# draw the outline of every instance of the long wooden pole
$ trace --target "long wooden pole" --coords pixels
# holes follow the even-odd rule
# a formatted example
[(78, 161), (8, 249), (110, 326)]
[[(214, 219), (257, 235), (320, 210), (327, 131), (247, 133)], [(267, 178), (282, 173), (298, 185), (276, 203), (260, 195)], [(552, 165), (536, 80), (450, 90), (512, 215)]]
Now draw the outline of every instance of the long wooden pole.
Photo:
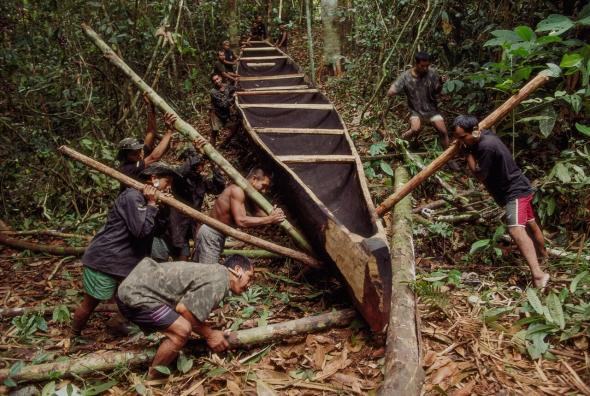
[[(90, 39), (103, 53), (106, 58), (132, 80), (140, 90), (146, 93), (152, 102), (162, 111), (166, 113), (172, 113), (178, 117), (174, 125), (175, 129), (183, 134), (188, 138), (192, 140), (202, 137), (193, 126), (181, 119), (176, 112), (117, 55), (99, 36), (92, 28), (85, 24), (81, 24), (85, 33)], [(265, 199), (263, 195), (258, 192), (211, 144), (206, 143), (201, 151), (206, 155), (222, 169), (234, 182), (237, 185), (244, 190), (247, 196), (251, 199), (268, 214), (274, 209), (273, 205)], [(295, 241), (298, 245), (309, 252), (313, 251), (311, 246), (300, 232), (291, 224), (286, 219), (280, 225)]]
[[(176, 209), (180, 212), (227, 235), (239, 240), (272, 252), (288, 257), (292, 258), (314, 268), (321, 268), (321, 263), (316, 259), (304, 253), (293, 250), (262, 239), (237, 230), (215, 219), (204, 214), (172, 197), (170, 197), (160, 194), (159, 199), (163, 203)], [(115, 179), (128, 186), (136, 189), (142, 191), (146, 185), (113, 169), (66, 146), (61, 146), (58, 150), (62, 153), (98, 171)]]
[[(391, 243), (392, 285), (390, 316), (386, 342), (386, 350), (384, 368), (384, 381), (378, 392), (378, 396), (399, 395), (420, 395), (425, 374), (420, 363), (421, 358), (419, 329), (415, 296), (411, 286), (415, 281), (415, 259), (412, 235), (411, 216), (411, 196), (407, 196), (395, 206), (393, 220), (390, 226), (390, 230), (392, 234)], [(396, 190), (402, 187), (408, 180), (408, 174), (404, 167), (400, 166), (395, 170), (395, 184)]]
[[(129, 351), (125, 352), (108, 352), (91, 354), (83, 357), (56, 362), (25, 366), (18, 373), (10, 376), (10, 368), (0, 369), (0, 381), (3, 381), (9, 377), (18, 382), (42, 381), (59, 372), (64, 376), (70, 376), (75, 375), (80, 376), (101, 371), (111, 370), (118, 366), (124, 365), (129, 367), (149, 362), (153, 356), (147, 352), (140, 352)], [(357, 315), (351, 308), (322, 314), (250, 329), (234, 331), (227, 334), (227, 339), (232, 349), (240, 348), (252, 345), (271, 342), (287, 337), (325, 330), (334, 327), (341, 327), (350, 324)]]
[[(460, 148), (458, 144), (454, 142), (438, 157), (416, 175), (407, 183), (401, 188), (391, 195), (376, 208), (377, 216), (382, 216), (390, 210), (404, 197), (412, 191), (429, 177), (441, 168), (459, 152)], [(507, 100), (498, 108), (479, 123), (479, 130), (488, 129), (498, 122), (503, 118), (514, 108), (533, 92), (549, 80), (549, 76), (545, 73), (541, 72), (514, 95)]]

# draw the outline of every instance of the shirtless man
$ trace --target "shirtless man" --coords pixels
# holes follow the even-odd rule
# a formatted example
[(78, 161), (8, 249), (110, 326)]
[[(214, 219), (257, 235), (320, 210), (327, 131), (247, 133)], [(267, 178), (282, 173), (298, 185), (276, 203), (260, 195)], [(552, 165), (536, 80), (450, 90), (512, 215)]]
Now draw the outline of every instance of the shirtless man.
[[(247, 228), (270, 224), (278, 224), (285, 220), (285, 215), (281, 208), (276, 208), (268, 215), (261, 209), (255, 206), (246, 199), (246, 195), (243, 189), (234, 184), (230, 184), (217, 199), (209, 215), (227, 225)], [(207, 264), (217, 264), (225, 242), (225, 235), (206, 225), (202, 225), (197, 234), (196, 243), (197, 243), (194, 260), (197, 262)], [(255, 168), (249, 172), (247, 178), (248, 182), (259, 192), (264, 193), (268, 190), (271, 180), (269, 176), (260, 168)], [(252, 208), (253, 216), (248, 215), (246, 205)]]

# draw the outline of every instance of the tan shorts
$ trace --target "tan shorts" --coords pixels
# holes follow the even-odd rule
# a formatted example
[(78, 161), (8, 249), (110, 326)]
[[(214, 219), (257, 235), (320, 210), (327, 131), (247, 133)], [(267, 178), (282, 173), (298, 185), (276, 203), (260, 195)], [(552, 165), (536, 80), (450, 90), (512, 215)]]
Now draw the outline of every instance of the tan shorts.
[(424, 115), (421, 115), (417, 113), (413, 112), (412, 111), (410, 118), (410, 119), (414, 118), (418, 118), (423, 122), (428, 122), (433, 123), (435, 122), (444, 120), (441, 114), (437, 113), (432, 113)]
[(226, 120), (221, 119), (214, 111), (211, 111), (210, 119), (212, 131), (219, 131), (224, 128), (230, 128), (230, 129), (236, 126), (238, 121), (234, 115), (231, 116)]

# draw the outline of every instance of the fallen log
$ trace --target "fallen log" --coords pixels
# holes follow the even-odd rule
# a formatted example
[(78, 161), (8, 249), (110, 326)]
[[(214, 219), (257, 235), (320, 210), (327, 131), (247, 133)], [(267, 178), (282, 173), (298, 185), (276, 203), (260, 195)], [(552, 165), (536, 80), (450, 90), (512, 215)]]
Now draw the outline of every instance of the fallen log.
[[(81, 26), (87, 36), (103, 53), (104, 57), (131, 79), (142, 92), (146, 93), (149, 98), (162, 112), (175, 114), (177, 118), (174, 125), (175, 129), (192, 141), (197, 138), (203, 138), (194, 127), (179, 117), (177, 113), (114, 52), (100, 37), (92, 28), (83, 23)], [(249, 183), (211, 144), (206, 143), (201, 150), (206, 155), (224, 171), (234, 182), (237, 185), (245, 191), (246, 195), (268, 214), (270, 214), (274, 208), (272, 204)], [(298, 245), (310, 253), (312, 250), (311, 246), (300, 232), (289, 222), (285, 220), (280, 225), (295, 241)]]
[[(18, 373), (14, 374), (10, 378), (16, 382), (42, 381), (55, 376), (57, 372), (64, 376), (80, 376), (101, 371), (108, 371), (122, 365), (129, 367), (149, 362), (152, 358), (148, 352), (113, 352), (95, 353), (79, 358), (64, 361), (25, 366)], [(232, 349), (276, 341), (287, 337), (325, 330), (329, 328), (347, 326), (357, 315), (355, 310), (348, 309), (321, 314), (250, 329), (229, 332), (226, 337)], [(9, 375), (11, 369), (1, 369), (0, 374), (0, 381), (4, 381)]]
[(42, 235), (51, 236), (59, 238), (76, 238), (80, 239), (91, 240), (92, 236), (61, 232), (54, 230), (27, 230), (17, 231), (1, 230), (0, 228), (0, 232), (3, 234), (12, 236), (16, 235), (21, 236)]
[[(34, 313), (42, 315), (47, 315), (52, 314), (54, 310), (61, 306), (36, 306), (34, 307), (24, 307), (4, 308), (0, 308), (0, 320), (11, 318), (31, 313)], [(95, 310), (95, 312), (115, 312), (118, 310), (116, 304), (99, 304)], [(77, 305), (66, 305), (67, 308), (72, 312), (79, 306)]]
[[(206, 224), (224, 234), (250, 244), (296, 260), (311, 267), (317, 268), (321, 267), (320, 261), (304, 253), (290, 249), (248, 234), (233, 228), (211, 217), (204, 214), (172, 197), (161, 194), (157, 198), (163, 203), (176, 209), (181, 213), (195, 219), (201, 223)], [(112, 177), (125, 185), (141, 191), (145, 188), (144, 184), (113, 169), (66, 146), (61, 146), (58, 151), (108, 176)]]
[(0, 244), (14, 248), (33, 251), (33, 252), (46, 253), (57, 255), (64, 255), (68, 256), (73, 255), (78, 256), (83, 254), (86, 248), (84, 247), (66, 247), (36, 243), (13, 238), (8, 237), (4, 233), (0, 233)]
[[(460, 148), (457, 142), (453, 142), (443, 153), (418, 173), (407, 183), (401, 188), (391, 195), (376, 208), (377, 216), (382, 216), (389, 211), (404, 197), (412, 191), (424, 181), (440, 169), (459, 152)], [(503, 118), (513, 109), (534, 91), (549, 80), (549, 76), (545, 73), (541, 72), (514, 95), (507, 100), (498, 108), (479, 123), (479, 130), (489, 129)]]
[[(386, 350), (384, 372), (384, 381), (378, 392), (379, 396), (398, 395), (420, 395), (425, 375), (421, 365), (420, 335), (418, 322), (419, 318), (414, 293), (411, 288), (411, 284), (415, 281), (415, 262), (411, 220), (411, 196), (406, 196), (395, 208), (390, 230), (393, 235), (391, 241), (392, 285), (390, 316), (386, 342)], [(397, 191), (407, 182), (408, 174), (404, 167), (398, 166), (395, 172), (395, 185)]]

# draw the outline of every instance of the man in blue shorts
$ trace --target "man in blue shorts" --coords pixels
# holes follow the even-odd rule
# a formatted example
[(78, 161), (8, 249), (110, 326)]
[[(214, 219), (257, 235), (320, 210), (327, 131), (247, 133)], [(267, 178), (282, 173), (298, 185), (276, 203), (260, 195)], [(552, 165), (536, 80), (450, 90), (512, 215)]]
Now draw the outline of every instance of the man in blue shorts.
[(547, 258), (547, 253), (543, 233), (535, 219), (535, 214), (532, 205), (533, 191), (530, 183), (516, 164), (509, 150), (493, 132), (488, 130), (479, 131), (477, 117), (462, 114), (454, 120), (454, 136), (466, 149), (468, 167), (483, 184), (498, 205), (505, 208), (508, 231), (526, 260), (532, 274), (535, 287), (542, 288), (546, 286), (549, 280), (550, 276), (542, 270), (538, 257)]

